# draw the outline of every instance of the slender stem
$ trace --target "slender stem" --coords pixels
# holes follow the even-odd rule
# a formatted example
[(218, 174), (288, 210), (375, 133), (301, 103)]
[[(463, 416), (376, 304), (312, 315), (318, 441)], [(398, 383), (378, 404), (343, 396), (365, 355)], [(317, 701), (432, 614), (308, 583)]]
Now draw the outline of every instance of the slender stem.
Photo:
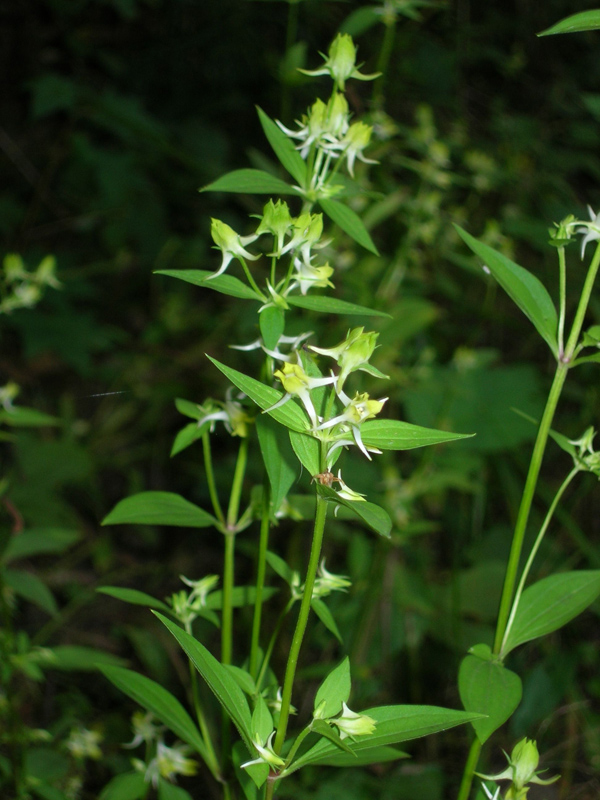
[(248, 267), (244, 258), (238, 255), (239, 256), (235, 256), (242, 266), (246, 276), (251, 286), (263, 301), (267, 301), (267, 298), (257, 285)]
[(394, 18), (385, 22), (385, 32), (378, 60), (376, 71), (383, 74), (374, 82), (373, 97), (373, 103), (375, 106), (383, 104), (384, 80), (393, 49), (396, 29), (396, 19)]
[(458, 794), (457, 800), (468, 800), (474, 776), (482, 746), (476, 737), (471, 745), (470, 749)]
[(515, 527), (501, 599), (494, 643), (494, 653), (499, 654), (505, 633), (513, 596), (526, 529), (540, 469), (550, 429), (556, 408), (568, 371), (568, 365), (559, 361), (539, 428), (532, 455)]
[(557, 492), (544, 520), (532, 549), (523, 570), (514, 598), (511, 611), (506, 628), (500, 653), (501, 657), (518, 609), (518, 605), (528, 576), (534, 559), (538, 551), (544, 536), (560, 500), (565, 491), (573, 479), (581, 470), (580, 466), (575, 465)]
[(564, 361), (570, 361), (577, 346), (581, 330), (596, 276), (600, 265), (600, 243), (595, 252), (587, 274), (573, 324), (565, 350)]
[(205, 469), (208, 487), (212, 505), (216, 516), (223, 525), (225, 518), (220, 503), (217, 492), (212, 463), (211, 447), (210, 442), (210, 434), (207, 429), (202, 436), (203, 449)]
[(564, 331), (565, 319), (566, 297), (566, 275), (565, 252), (564, 247), (558, 248), (559, 266), (559, 311), (558, 334), (558, 352), (559, 358), (562, 358), (564, 353)]
[(256, 688), (259, 693), (270, 661), (274, 646), (282, 626), (284, 620), (296, 601), (296, 597), (291, 597), (279, 617), (272, 634), (266, 651), (263, 658), (260, 671), (256, 679)]
[[(290, 2), (288, 10), (285, 56), (287, 57), (297, 38), (297, 34), (299, 11), (299, 6), (298, 2)], [(290, 110), (291, 103), (290, 98), (290, 86), (284, 74), (284, 82), (282, 90), (281, 103), (281, 118), (286, 124), (291, 115)]]
[(317, 494), (316, 501), (316, 511), (311, 550), (301, 605), (295, 631), (293, 637), (287, 664), (282, 694), (281, 710), (274, 745), (274, 749), (276, 753), (280, 752), (285, 740), (290, 711), (292, 692), (296, 669), (310, 611), (313, 589), (319, 561), (325, 526), (327, 510), (327, 501)]
[(292, 763), (293, 759), (305, 738), (312, 732), (312, 720), (309, 725), (304, 728), (296, 738), (293, 745), (290, 750), (286, 758), (286, 763), (282, 771), (285, 772), (285, 770)]
[(263, 593), (266, 570), (266, 556), (268, 545), (270, 522), (270, 496), (268, 480), (265, 478), (263, 486), (263, 502), (257, 568), (256, 589), (249, 664), (249, 672), (253, 679), (257, 679), (261, 620), (262, 613)]

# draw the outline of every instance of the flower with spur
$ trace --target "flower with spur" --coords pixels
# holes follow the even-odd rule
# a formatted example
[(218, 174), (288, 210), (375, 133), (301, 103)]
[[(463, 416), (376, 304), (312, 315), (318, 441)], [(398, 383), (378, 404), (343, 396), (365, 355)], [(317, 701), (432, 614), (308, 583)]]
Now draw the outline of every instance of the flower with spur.
[(239, 400), (244, 397), (243, 393), (237, 395), (238, 400), (233, 399), (233, 387), (229, 387), (226, 393), (226, 398), (224, 402), (210, 399), (206, 401), (204, 405), (199, 407), (206, 414), (198, 419), (198, 428), (209, 421), (211, 433), (214, 429), (214, 423), (221, 420), (229, 433), (233, 436), (238, 436), (242, 438), (247, 438), (249, 431), (249, 425), (253, 423), (253, 419), (244, 409)]
[[(369, 452), (381, 453), (375, 448), (366, 448), (361, 438), (360, 426), (364, 421), (374, 418), (382, 409), (388, 397), (377, 400), (371, 400), (368, 393), (356, 393), (354, 398), (350, 399), (342, 392), (345, 408), (342, 413), (324, 422), (318, 426), (317, 431), (321, 431), (332, 428), (333, 442), (327, 453), (328, 464), (332, 454), (339, 447), (356, 444), (366, 457), (371, 460)], [(348, 433), (352, 434), (352, 439), (348, 439)]]
[(581, 243), (581, 258), (583, 259), (587, 244), (592, 241), (600, 241), (600, 211), (597, 215), (588, 204), (588, 211), (590, 218), (590, 222), (579, 220), (569, 223), (569, 228), (578, 225), (582, 227), (575, 228), (575, 234), (584, 234), (584, 237)]
[(339, 89), (344, 92), (346, 80), (352, 78), (364, 81), (370, 81), (378, 77), (382, 73), (366, 74), (360, 73), (356, 65), (356, 57), (357, 49), (350, 35), (339, 33), (330, 46), (327, 56), (320, 54), (326, 62), (321, 68), (314, 70), (299, 69), (301, 73), (312, 76), (330, 75)]
[(334, 574), (328, 571), (325, 566), (325, 558), (323, 558), (320, 563), (317, 576), (314, 584), (312, 596), (317, 598), (327, 596), (334, 591), (339, 591), (346, 592), (348, 588), (352, 585), (347, 576)]
[(280, 336), (277, 342), (276, 348), (273, 350), (266, 347), (262, 338), (259, 338), (247, 345), (230, 345), (230, 348), (242, 351), (249, 351), (258, 349), (262, 349), (266, 354), (277, 360), (284, 361), (292, 361), (292, 355), (283, 353), (279, 350), (279, 345), (291, 345), (291, 350), (296, 351), (304, 340), (311, 336), (313, 332), (305, 332), (296, 336)]
[(190, 748), (186, 744), (178, 743), (170, 747), (159, 741), (157, 745), (156, 755), (147, 766), (143, 761), (134, 761), (134, 767), (140, 771), (144, 771), (144, 780), (157, 788), (159, 784), (159, 779), (162, 778), (170, 782), (175, 782), (177, 775), (194, 776), (198, 770), (197, 762), (187, 757)]
[(274, 372), (274, 376), (281, 381), (286, 394), (275, 404), (267, 409), (262, 413), (270, 412), (286, 403), (294, 397), (298, 397), (303, 404), (312, 424), (313, 428), (317, 428), (319, 421), (310, 393), (315, 388), (333, 383), (336, 379), (335, 376), (316, 378), (309, 377), (300, 363), (285, 362), (282, 369)]
[(257, 260), (260, 256), (254, 255), (245, 249), (246, 245), (254, 241), (258, 238), (257, 234), (242, 237), (233, 230), (230, 226), (218, 219), (211, 218), (211, 235), (217, 249), (221, 250), (223, 258), (220, 268), (206, 279), (214, 278), (223, 273), (234, 258), (240, 259)]
[(298, 258), (294, 258), (293, 263), (296, 270), (295, 279), (290, 285), (287, 293), (297, 287), (299, 287), (302, 295), (306, 295), (309, 289), (314, 288), (323, 288), (327, 287), (334, 288), (334, 284), (329, 279), (334, 271), (328, 263), (319, 267), (316, 267)]
[(279, 769), (285, 765), (285, 760), (274, 752), (272, 741), (276, 731), (273, 731), (264, 743), (256, 733), (253, 740), (253, 744), (260, 757), (244, 763), (240, 766), (243, 769), (255, 764), (266, 764), (272, 769)]
[(256, 230), (257, 237), (266, 233), (272, 234), (276, 240), (275, 251), (269, 255), (280, 257), (283, 247), (284, 237), (293, 226), (293, 220), (290, 214), (289, 208), (285, 201), (279, 200), (275, 204), (271, 198), (264, 207), (263, 213), (260, 224)]
[(332, 143), (345, 134), (349, 126), (349, 111), (348, 104), (344, 96), (338, 92), (334, 93), (327, 104), (318, 98), (301, 121), (296, 121), (300, 128), (296, 132), (286, 128), (280, 121), (276, 122), (287, 136), (301, 140), (301, 144), (297, 148), (302, 158), (306, 159), (313, 145), (318, 146), (324, 142)]
[(364, 371), (375, 377), (382, 378), (388, 377), (368, 363), (376, 347), (378, 333), (374, 332), (364, 333), (364, 327), (359, 327), (349, 331), (345, 340), (333, 348), (320, 348), (309, 345), (309, 349), (320, 354), (334, 358), (341, 370), (337, 379), (336, 390), (339, 394), (348, 375), (355, 371)]
[(357, 736), (362, 736), (371, 735), (376, 729), (376, 724), (373, 718), (365, 714), (361, 714), (351, 711), (344, 702), (342, 705), (342, 712), (339, 717), (328, 720), (329, 724), (338, 728), (341, 739), (349, 738), (353, 740)]
[(323, 231), (323, 216), (321, 213), (315, 214), (306, 213), (301, 215), (293, 220), (293, 234), (291, 239), (288, 243), (281, 251), (281, 256), (290, 250), (295, 254), (299, 251), (302, 259), (306, 264), (310, 264), (311, 254), (311, 249), (318, 249), (327, 245), (328, 241), (321, 242), (319, 241)]
[(369, 159), (364, 156), (363, 152), (369, 144), (373, 130), (372, 126), (362, 122), (357, 122), (352, 124), (342, 139), (326, 145), (324, 147), (329, 153), (346, 156), (348, 170), (351, 176), (354, 177), (354, 163), (357, 158), (364, 163), (371, 164), (379, 163), (375, 160)]
[(493, 781), (510, 780), (511, 784), (505, 796), (505, 800), (526, 800), (529, 789), (528, 784), (549, 785), (558, 780), (560, 776), (555, 776), (549, 779), (541, 779), (537, 770), (539, 762), (539, 753), (535, 741), (524, 738), (516, 744), (509, 756), (505, 753), (509, 766), (503, 771), (495, 775), (484, 775), (476, 773), (479, 777)]

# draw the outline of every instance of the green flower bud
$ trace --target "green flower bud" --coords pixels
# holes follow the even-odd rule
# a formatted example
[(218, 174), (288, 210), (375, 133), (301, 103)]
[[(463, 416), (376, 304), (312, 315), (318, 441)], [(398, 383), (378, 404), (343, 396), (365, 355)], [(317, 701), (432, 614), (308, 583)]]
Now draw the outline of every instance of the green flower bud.
[(213, 278), (225, 271), (230, 262), (234, 258), (244, 258), (250, 260), (256, 260), (260, 256), (254, 256), (245, 249), (245, 245), (256, 240), (257, 235), (242, 237), (233, 230), (230, 226), (218, 219), (211, 218), (211, 235), (216, 247), (222, 251), (223, 257), (222, 263), (218, 271), (208, 277)]
[(343, 92), (345, 86), (345, 81), (350, 78), (362, 80), (373, 80), (382, 73), (366, 75), (359, 72), (355, 65), (357, 50), (350, 35), (339, 33), (331, 44), (328, 53), (328, 58), (321, 54), (325, 60), (325, 64), (317, 70), (306, 70), (302, 69), (298, 71), (311, 76), (316, 76), (329, 74), (333, 79), (337, 87)]

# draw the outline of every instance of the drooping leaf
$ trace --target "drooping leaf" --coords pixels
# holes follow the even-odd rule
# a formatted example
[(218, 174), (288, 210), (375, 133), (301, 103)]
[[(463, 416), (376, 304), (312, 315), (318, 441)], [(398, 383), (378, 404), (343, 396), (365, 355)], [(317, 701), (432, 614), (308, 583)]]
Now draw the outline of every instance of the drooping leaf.
[(251, 715), (245, 695), (235, 680), (221, 663), (197, 640), (178, 626), (157, 612), (154, 612), (172, 634), (182, 647), (219, 702), (223, 707), (240, 733), (250, 752), (254, 752), (251, 729)]
[(110, 513), (102, 521), (101, 525), (122, 524), (138, 524), (161, 525), (202, 528), (218, 524), (216, 518), (202, 509), (175, 493), (158, 491), (142, 492), (120, 501)]
[(99, 800), (139, 800), (146, 795), (148, 787), (145, 781), (143, 773), (135, 771), (118, 775), (112, 778), (99, 795)]
[(600, 9), (592, 9), (585, 11), (579, 12), (563, 19), (549, 28), (537, 34), (538, 37), (557, 34), (580, 32), (600, 29)]
[[(372, 708), (361, 712), (369, 716), (375, 721), (376, 727), (374, 733), (348, 743), (350, 748), (357, 754), (359, 761), (354, 763), (375, 763), (379, 748), (418, 738), (452, 728), (458, 725), (471, 722), (481, 715), (461, 711), (430, 706), (415, 706), (389, 706)], [(304, 766), (311, 764), (331, 764), (343, 754), (339, 754), (334, 744), (325, 740), (321, 740), (292, 764), (288, 771), (288, 775)]]
[(125, 694), (155, 716), (183, 741), (190, 745), (195, 751), (201, 754), (203, 758), (207, 758), (207, 750), (199, 731), (187, 712), (176, 698), (159, 684), (143, 675), (127, 669), (116, 667), (101, 666), (100, 668), (105, 677)]
[(314, 702), (314, 710), (320, 709), (320, 714), (322, 719), (327, 719), (336, 715), (342, 711), (342, 704), (347, 702), (349, 698), (351, 689), (351, 684), (350, 663), (347, 656), (338, 666), (333, 669), (325, 679), (317, 691)]
[(300, 187), (304, 187), (306, 183), (306, 166), (300, 155), (292, 142), (288, 137), (266, 113), (257, 107), (259, 118), (264, 132), (274, 152), (282, 165), (298, 183)]
[(320, 199), (319, 204), (328, 217), (353, 239), (373, 254), (380, 255), (360, 217), (349, 207), (335, 200), (329, 199)]
[(13, 561), (38, 555), (63, 552), (80, 538), (79, 532), (65, 529), (53, 528), (37, 528), (23, 531), (18, 535), (12, 536), (7, 546), (2, 560), (6, 563)]
[(366, 307), (325, 295), (290, 295), (286, 297), (286, 301), (289, 305), (322, 313), (353, 315), (369, 316), (390, 317), (387, 313)]
[(460, 434), (428, 428), (396, 420), (373, 419), (362, 423), (360, 428), (362, 441), (368, 447), (374, 447), (384, 450), (408, 450), (472, 437), (475, 434)]
[(103, 586), (96, 589), (97, 592), (107, 595), (128, 603), (161, 610), (166, 613), (172, 613), (172, 609), (163, 602), (145, 593), (135, 589), (107, 586)]
[[(271, 488), (271, 502), (275, 511), (279, 509), (280, 505), (298, 476), (298, 466), (293, 453), (287, 431), (267, 415), (258, 415), (256, 419), (256, 426), (261, 452)], [(293, 434), (300, 437), (300, 434)]]
[(223, 274), (209, 279), (209, 277), (215, 273), (203, 270), (156, 270), (154, 274), (160, 274), (176, 278), (200, 287), (210, 289), (236, 298), (263, 301), (263, 299), (249, 286), (234, 276), (227, 274)]
[(390, 539), (392, 523), (388, 514), (384, 509), (377, 505), (366, 501), (350, 501), (343, 498), (332, 488), (317, 483), (317, 492), (328, 500), (335, 503), (343, 506), (351, 511), (357, 516), (369, 527), (380, 535)]
[[(215, 365), (231, 382), (247, 395), (262, 409), (267, 410), (284, 396), (281, 392), (255, 379), (227, 366), (208, 356)], [(275, 420), (291, 430), (303, 432), (310, 428), (310, 424), (302, 409), (291, 399), (280, 407), (268, 412)]]
[(548, 634), (560, 628), (586, 609), (600, 594), (600, 570), (582, 570), (551, 575), (526, 588), (520, 599), (519, 606), (502, 651), (503, 657), (519, 645)]
[(290, 430), (289, 433), (289, 438), (294, 452), (301, 463), (307, 470), (311, 476), (317, 475), (319, 471), (320, 445), (319, 441), (312, 436), (303, 434)]
[(200, 189), (201, 192), (212, 191), (231, 192), (249, 194), (266, 194), (283, 195), (298, 194), (297, 190), (280, 179), (264, 171), (256, 169), (240, 169), (228, 173)]
[(557, 339), (558, 317), (551, 297), (539, 279), (531, 273), (491, 247), (477, 240), (461, 228), (455, 225), (457, 232), (474, 253), (481, 258), (492, 274), (515, 303), (531, 321), (556, 356), (557, 350)]
[(14, 593), (37, 606), (53, 617), (58, 613), (58, 607), (55, 599), (52, 593), (44, 583), (34, 574), (26, 571), (21, 570), (5, 569), (3, 576), (4, 582)]
[(329, 632), (333, 634), (340, 643), (343, 643), (343, 641), (337, 624), (329, 608), (324, 601), (317, 597), (314, 597), (311, 601), (311, 607), (319, 619), (325, 626)]
[(461, 700), (466, 711), (484, 714), (486, 718), (474, 720), (472, 723), (481, 744), (485, 743), (490, 736), (505, 722), (510, 718), (521, 701), (522, 693), (521, 677), (503, 666), (499, 661), (479, 658), (475, 655), (468, 655), (462, 660), (459, 671), (459, 689)]

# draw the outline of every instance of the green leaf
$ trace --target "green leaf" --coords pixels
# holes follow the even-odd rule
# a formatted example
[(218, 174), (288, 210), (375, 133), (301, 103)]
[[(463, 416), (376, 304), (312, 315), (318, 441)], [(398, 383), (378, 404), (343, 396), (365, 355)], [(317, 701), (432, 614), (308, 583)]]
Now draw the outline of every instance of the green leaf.
[(189, 745), (205, 759), (208, 754), (203, 740), (199, 731), (187, 712), (176, 698), (159, 684), (143, 675), (133, 671), (119, 667), (99, 666), (102, 672), (115, 686), (141, 706), (153, 714), (177, 736)]
[(391, 317), (387, 313), (324, 295), (291, 295), (286, 297), (286, 301), (290, 306), (294, 306), (322, 313), (330, 313), (335, 314), (368, 316)]
[(268, 306), (259, 314), (259, 325), (261, 334), (265, 347), (271, 350), (275, 350), (281, 336), (283, 335), (285, 327), (285, 316), (283, 310), (276, 306)]
[(262, 695), (258, 695), (253, 713), (251, 719), (251, 729), (253, 737), (257, 736), (261, 742), (265, 742), (273, 730), (273, 719), (268, 707)]
[(180, 430), (176, 436), (171, 449), (170, 456), (171, 458), (181, 452), (202, 437), (209, 424), (200, 426), (196, 423), (190, 423)]
[(4, 409), (0, 410), (0, 422), (15, 427), (29, 427), (52, 426), (61, 424), (59, 419), (51, 416), (35, 409), (17, 406), (9, 410)]
[[(347, 748), (351, 750), (351, 755), (337, 749), (331, 751), (330, 755), (326, 755), (319, 761), (319, 765), (342, 768), (367, 766), (373, 764), (379, 764), (410, 757), (407, 753), (390, 746), (376, 747), (356, 752), (350, 744)], [(294, 771), (294, 765), (292, 765), (292, 771)]]
[(474, 436), (474, 434), (460, 434), (423, 427), (401, 421), (393, 420), (376, 419), (363, 422), (360, 427), (362, 441), (368, 447), (374, 447), (384, 450), (407, 450), (454, 441)]
[(377, 533), (387, 538), (390, 538), (392, 525), (391, 519), (385, 510), (375, 504), (365, 501), (350, 501), (343, 498), (334, 490), (329, 487), (317, 483), (317, 492), (328, 500), (344, 507), (350, 510), (357, 516), (369, 527)]
[(161, 525), (202, 528), (219, 524), (216, 519), (202, 509), (174, 493), (158, 491), (148, 491), (134, 495), (119, 502), (115, 507), (102, 521), (101, 525), (122, 524), (138, 524)]
[(325, 679), (319, 688), (315, 697), (314, 706), (315, 712), (324, 703), (323, 708), (320, 709), (320, 719), (327, 719), (335, 716), (342, 711), (342, 705), (348, 701), (351, 689), (351, 683), (350, 664), (347, 656), (337, 667), (333, 669)]
[(175, 405), (178, 411), (183, 415), (198, 421), (205, 415), (205, 412), (201, 409), (199, 404), (180, 398), (176, 398)]
[(483, 659), (473, 655), (467, 655), (461, 662), (458, 681), (461, 700), (466, 711), (485, 714), (487, 718), (474, 720), (472, 723), (480, 743), (484, 744), (491, 735), (505, 722), (509, 719), (521, 701), (522, 693), (521, 677), (506, 668), (498, 661)]
[(362, 221), (358, 215), (349, 207), (335, 200), (329, 199), (321, 199), (319, 202), (320, 206), (330, 219), (352, 238), (366, 249), (375, 255), (379, 255), (378, 251)]
[(56, 528), (38, 528), (24, 531), (17, 535), (12, 536), (2, 559), (5, 563), (42, 554), (57, 554), (63, 552), (80, 538), (80, 534), (76, 531)]
[(209, 191), (234, 192), (248, 194), (298, 195), (298, 191), (280, 179), (264, 171), (256, 169), (240, 169), (228, 173), (199, 190), (202, 192)]
[(99, 796), (99, 800), (138, 800), (146, 796), (148, 787), (144, 779), (144, 774), (136, 771), (115, 776), (104, 788)]
[[(253, 400), (261, 409), (266, 410), (276, 403), (283, 397), (283, 393), (219, 362), (214, 358), (207, 356), (216, 367), (236, 386)], [(294, 401), (290, 400), (284, 406), (267, 412), (278, 422), (292, 430), (303, 432), (310, 428), (310, 423), (304, 412)]]
[(344, 644), (337, 625), (331, 612), (327, 605), (319, 598), (313, 598), (311, 601), (311, 607), (319, 619), (325, 626), (336, 638), (341, 644)]
[(229, 672), (243, 691), (250, 696), (253, 697), (258, 694), (255, 682), (249, 673), (244, 669), (231, 665), (224, 665)]
[(237, 728), (250, 752), (254, 753), (251, 731), (251, 715), (245, 695), (237, 683), (224, 666), (219, 663), (205, 647), (192, 636), (184, 631), (176, 624), (167, 619), (157, 612), (154, 612), (177, 640)]
[[(267, 415), (259, 415), (255, 421), (261, 452), (271, 488), (271, 501), (274, 511), (278, 510), (298, 476), (298, 466), (293, 453), (287, 431)], [(293, 434), (300, 437), (302, 434)]]
[[(233, 588), (231, 601), (234, 608), (254, 605), (256, 594), (256, 586), (236, 586)], [(221, 589), (210, 593), (206, 599), (206, 607), (209, 609), (221, 609), (222, 605), (222, 598), (223, 594)], [(270, 587), (264, 587), (262, 596), (265, 601), (277, 593), (277, 589)]]
[(277, 125), (274, 121), (270, 119), (260, 107), (256, 107), (263, 130), (274, 152), (282, 165), (298, 183), (303, 188), (306, 184), (306, 166), (291, 140), (288, 137)]
[(580, 32), (591, 30), (600, 29), (600, 9), (592, 9), (586, 11), (580, 12), (565, 18), (549, 28), (537, 34), (538, 37), (557, 34)]
[(347, 743), (341, 739), (339, 733), (323, 720), (321, 719), (312, 720), (311, 729), (314, 733), (318, 734), (328, 740), (337, 748), (350, 756), (353, 765), (356, 765), (357, 760), (357, 756)]
[(587, 608), (600, 594), (600, 570), (582, 570), (551, 575), (528, 587), (522, 594), (516, 614), (501, 654), (503, 658), (517, 646), (555, 631), (567, 623)]
[(241, 299), (245, 299), (256, 300), (262, 302), (263, 298), (250, 287), (237, 278), (228, 274), (224, 274), (208, 279), (208, 278), (215, 273), (203, 270), (156, 270), (153, 274), (160, 274), (170, 276), (201, 287), (211, 289), (224, 294)]
[(127, 603), (156, 609), (173, 614), (172, 609), (163, 602), (143, 592), (133, 589), (108, 586), (97, 587), (96, 591), (115, 598)]
[(94, 671), (101, 666), (109, 666), (124, 667), (126, 662), (121, 658), (105, 651), (90, 647), (77, 645), (59, 645), (51, 648), (53, 655), (53, 659), (47, 668), (68, 671)]
[(320, 444), (318, 440), (312, 436), (303, 434), (290, 430), (289, 433), (289, 438), (294, 452), (301, 463), (307, 470), (311, 476), (319, 474)]
[(159, 777), (158, 794), (158, 800), (193, 800), (190, 794), (184, 789), (173, 784), (169, 781)]
[(489, 246), (477, 240), (461, 228), (455, 225), (457, 232), (474, 253), (481, 258), (492, 274), (515, 303), (530, 320), (556, 356), (557, 353), (557, 336), (558, 320), (557, 313), (550, 295), (538, 278)]
[[(360, 760), (354, 763), (374, 763), (372, 757), (381, 747), (407, 741), (449, 729), (458, 725), (471, 722), (481, 715), (461, 711), (430, 706), (409, 705), (411, 706), (389, 706), (372, 708), (361, 712), (373, 718), (377, 726), (373, 734), (358, 739), (354, 742), (349, 742), (349, 746)], [(285, 774), (290, 774), (300, 768), (310, 764), (332, 764), (332, 756), (338, 757), (337, 749), (333, 743), (321, 740), (292, 764)]]
[(17, 595), (34, 604), (52, 616), (58, 614), (58, 607), (54, 597), (50, 591), (44, 583), (32, 573), (20, 570), (6, 569), (3, 575), (4, 583), (14, 591)]
[(287, 584), (291, 586), (294, 578), (294, 572), (284, 559), (281, 558), (271, 551), (267, 551), (266, 556), (266, 560), (276, 574), (284, 580)]

